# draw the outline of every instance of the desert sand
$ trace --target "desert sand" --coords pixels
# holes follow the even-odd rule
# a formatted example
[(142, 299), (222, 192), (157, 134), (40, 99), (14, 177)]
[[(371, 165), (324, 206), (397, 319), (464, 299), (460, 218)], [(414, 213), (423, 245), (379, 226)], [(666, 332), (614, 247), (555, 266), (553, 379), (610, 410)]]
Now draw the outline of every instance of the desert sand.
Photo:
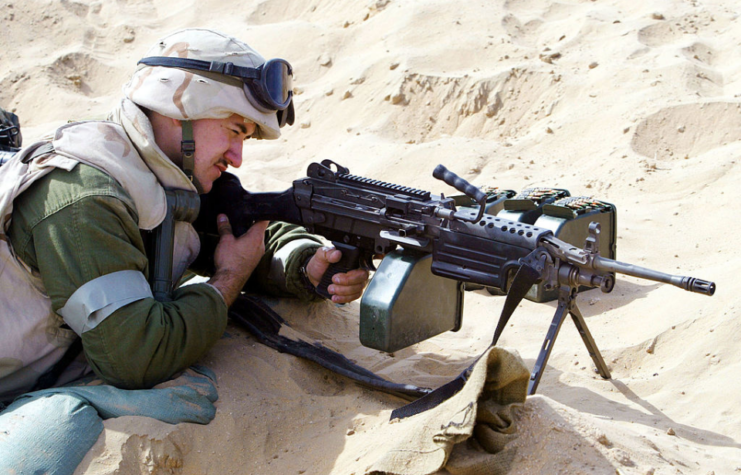
[[(282, 191), (313, 162), (331, 158), (359, 175), (447, 194), (456, 191), (431, 176), (439, 162), (473, 183), (515, 190), (536, 186), (558, 187), (613, 203), (617, 208), (617, 259), (664, 271), (716, 281), (719, 290), (712, 298), (629, 277), (620, 277), (613, 293), (585, 292), (578, 300), (593, 335), (612, 372), (613, 380), (600, 379), (571, 320), (565, 321), (538, 392), (517, 412), (517, 454), (510, 471), (514, 474), (741, 474), (741, 294), (733, 287), (741, 270), (739, 209), (741, 170), (741, 29), (737, 3), (730, 0), (494, 0), (277, 0), (226, 2), (216, 0), (22, 1), (0, 2), (0, 104), (20, 115), (26, 144), (69, 120), (103, 119), (120, 97), (120, 88), (152, 42), (170, 31), (185, 27), (213, 27), (242, 38), (267, 57), (286, 57), (295, 67), (297, 122), (277, 141), (247, 141), (244, 164), (237, 172), (246, 188), (256, 191)], [(233, 324), (203, 362), (219, 376), (216, 420), (208, 425), (169, 425), (145, 418), (127, 417), (105, 421), (105, 429), (76, 474), (363, 474), (372, 463), (365, 447), (402, 399), (363, 388), (313, 364), (269, 349)], [(290, 301), (273, 303), (295, 330), (334, 349), (392, 381), (437, 387), (457, 374), (488, 346), (504, 300), (481, 291), (466, 293), (463, 327), (390, 355), (359, 346), (357, 302), (340, 308), (324, 302), (307, 307)], [(529, 367), (534, 363), (556, 306), (523, 301), (499, 343), (519, 353)]]

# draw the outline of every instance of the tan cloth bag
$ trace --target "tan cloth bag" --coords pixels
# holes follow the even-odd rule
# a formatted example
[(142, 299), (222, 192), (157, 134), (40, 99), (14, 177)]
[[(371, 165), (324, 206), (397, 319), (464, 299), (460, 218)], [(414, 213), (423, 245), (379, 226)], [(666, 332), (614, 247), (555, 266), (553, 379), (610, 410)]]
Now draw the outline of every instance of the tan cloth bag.
[(514, 455), (507, 450), (506, 444), (516, 437), (516, 429), (513, 423), (512, 410), (525, 402), (530, 373), (519, 355), (501, 348), (493, 347), (488, 350), (474, 366), (469, 379), (457, 394), (432, 409), (404, 419), (391, 421), (374, 434), (373, 439), (381, 444), (372, 451), (382, 454), (365, 473), (404, 475), (429, 475), (445, 467), (453, 475), (505, 474)]

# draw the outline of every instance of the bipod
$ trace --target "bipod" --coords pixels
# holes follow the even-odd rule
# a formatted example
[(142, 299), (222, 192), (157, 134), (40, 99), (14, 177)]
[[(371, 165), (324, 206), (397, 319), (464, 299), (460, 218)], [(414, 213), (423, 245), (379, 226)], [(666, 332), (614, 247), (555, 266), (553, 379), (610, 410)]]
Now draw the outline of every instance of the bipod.
[(611, 375), (576, 303), (577, 287), (562, 285), (559, 290), (558, 305), (552, 321), (531, 375), (528, 391), (528, 395), (533, 395), (538, 387), (542, 373), (549, 358), (562, 324), (567, 314), (570, 314), (579, 333), (600, 375), (605, 379), (610, 379)]

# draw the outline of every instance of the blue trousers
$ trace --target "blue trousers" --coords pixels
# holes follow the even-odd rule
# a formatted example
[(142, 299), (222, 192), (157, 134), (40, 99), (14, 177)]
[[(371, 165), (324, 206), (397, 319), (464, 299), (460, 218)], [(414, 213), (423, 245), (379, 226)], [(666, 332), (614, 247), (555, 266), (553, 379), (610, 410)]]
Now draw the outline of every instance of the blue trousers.
[(143, 390), (123, 390), (107, 385), (62, 387), (33, 392), (19, 397), (0, 414), (0, 474), (28, 474), (71, 475), (102, 432), (104, 419), (129, 415), (150, 417), (172, 424), (187, 422), (206, 424), (214, 418), (216, 410), (213, 404), (218, 397), (215, 385), (215, 375), (206, 368), (194, 367), (175, 380), (176, 384), (168, 387)]

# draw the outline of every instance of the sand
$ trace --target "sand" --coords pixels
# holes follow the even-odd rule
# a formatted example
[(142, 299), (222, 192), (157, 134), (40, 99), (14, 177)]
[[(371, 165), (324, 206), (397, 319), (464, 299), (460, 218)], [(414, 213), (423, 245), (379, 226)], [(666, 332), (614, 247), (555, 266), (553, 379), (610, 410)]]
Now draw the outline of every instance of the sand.
[[(613, 293), (587, 292), (580, 297), (582, 311), (612, 373), (613, 380), (600, 379), (571, 321), (565, 322), (538, 391), (519, 412), (513, 474), (741, 474), (741, 344), (740, 298), (732, 286), (741, 269), (738, 247), (741, 164), (741, 21), (731, 0), (561, 1), (346, 0), (182, 1), (1, 1), (0, 104), (20, 115), (26, 144), (66, 121), (104, 117), (120, 96), (120, 88), (151, 43), (174, 28), (210, 26), (242, 38), (266, 56), (287, 58), (296, 68), (297, 122), (279, 141), (246, 143), (244, 165), (238, 172), (245, 186), (256, 191), (278, 191), (304, 175), (308, 163), (330, 158), (359, 175), (448, 194), (456, 192), (430, 175), (439, 162), (473, 183), (520, 191), (531, 186), (558, 187), (613, 203), (618, 209), (618, 259), (640, 265), (716, 281), (719, 291), (711, 298), (628, 277), (620, 278)], [(366, 445), (402, 400), (365, 389), (312, 364), (264, 347), (239, 328), (233, 326), (203, 361), (219, 375), (218, 415), (210, 425), (170, 425), (132, 416), (106, 421), (104, 433), (77, 470), (77, 474), (363, 474), (372, 461)], [(394, 381), (437, 387), (466, 367), (490, 341), (504, 299), (479, 291), (466, 295), (463, 328), (389, 355), (359, 346), (357, 303), (340, 308), (322, 302), (308, 307), (288, 301), (275, 304), (295, 329)], [(519, 352), (529, 366), (535, 361), (556, 304), (524, 301), (499, 342)]]

